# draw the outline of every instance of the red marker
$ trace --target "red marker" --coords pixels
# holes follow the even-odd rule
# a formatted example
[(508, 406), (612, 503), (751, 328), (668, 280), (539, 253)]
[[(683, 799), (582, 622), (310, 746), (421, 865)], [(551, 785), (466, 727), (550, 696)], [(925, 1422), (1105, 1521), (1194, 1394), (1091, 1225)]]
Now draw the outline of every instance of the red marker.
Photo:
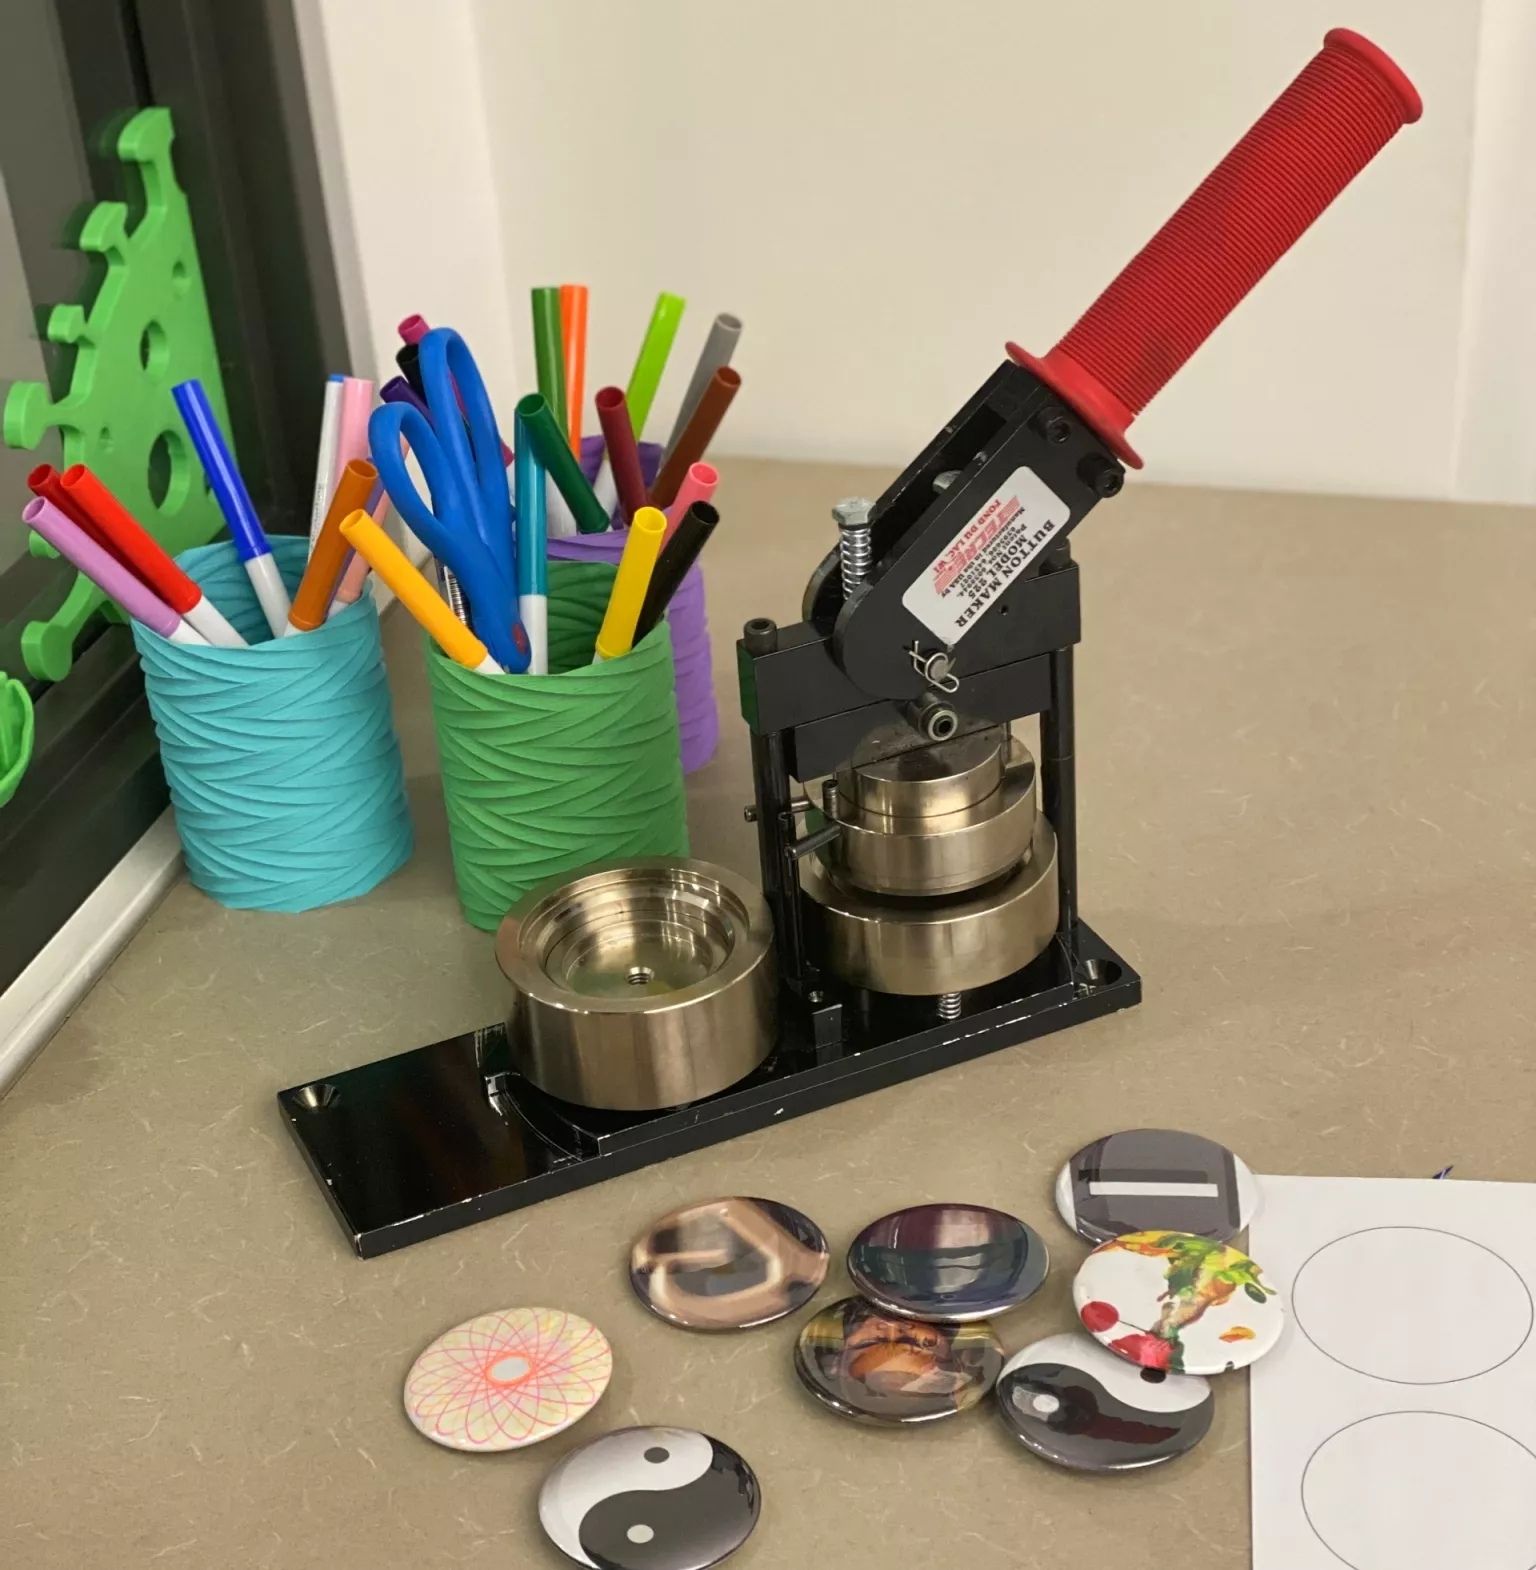
[(127, 511), (109, 489), (84, 465), (76, 464), (60, 476), (47, 465), (28, 476), (29, 487), (38, 495), (52, 500), (212, 645), (245, 648), (246, 642), (193, 581)]

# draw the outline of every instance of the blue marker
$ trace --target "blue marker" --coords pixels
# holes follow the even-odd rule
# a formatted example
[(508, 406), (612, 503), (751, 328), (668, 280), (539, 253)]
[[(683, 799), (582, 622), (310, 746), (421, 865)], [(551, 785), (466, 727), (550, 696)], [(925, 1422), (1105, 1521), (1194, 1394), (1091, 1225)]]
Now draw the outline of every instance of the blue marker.
[(267, 621), (273, 637), (285, 636), (290, 608), (289, 596), (235, 461), (226, 444), (202, 384), (194, 379), (175, 385), (173, 396)]
[(515, 436), (516, 581), (519, 617), (528, 636), (530, 647), (529, 674), (548, 674), (547, 621), (547, 563), (546, 470), (535, 455), (532, 440), (521, 417), (517, 417)]

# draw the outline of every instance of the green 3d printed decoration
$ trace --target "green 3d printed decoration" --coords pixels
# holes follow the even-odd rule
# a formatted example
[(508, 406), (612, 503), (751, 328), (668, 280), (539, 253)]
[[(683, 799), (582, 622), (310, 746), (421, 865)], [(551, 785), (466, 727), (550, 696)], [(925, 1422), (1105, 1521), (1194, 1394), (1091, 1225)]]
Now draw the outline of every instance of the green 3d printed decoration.
[(29, 695), (22, 683), (0, 672), (0, 807), (4, 806), (13, 796), (30, 760), (34, 741), (34, 715)]
[[(100, 202), (86, 220), (78, 248), (104, 256), (107, 273), (92, 303), (55, 305), (45, 328), (49, 341), (77, 347), (68, 394), (54, 402), (46, 384), (19, 381), (9, 390), (3, 413), (3, 441), (13, 448), (36, 449), (50, 425), (61, 430), (64, 466), (86, 463), (172, 555), (213, 538), (223, 521), (202, 479), (171, 396), (172, 385), (192, 377), (201, 380), (227, 435), (227, 412), (187, 200), (176, 180), (170, 153), (174, 135), (169, 110), (151, 107), (132, 117), (117, 139), (117, 156), (138, 167), (145, 195), (145, 215), (129, 234), (124, 203)], [(72, 665), (75, 637), (105, 597), (87, 578), (78, 575), (61, 607), (46, 621), (30, 623), (22, 632), (22, 654), (30, 674), (42, 680), (62, 681)], [(35, 555), (52, 555), (52, 550), (34, 534), (30, 543)]]

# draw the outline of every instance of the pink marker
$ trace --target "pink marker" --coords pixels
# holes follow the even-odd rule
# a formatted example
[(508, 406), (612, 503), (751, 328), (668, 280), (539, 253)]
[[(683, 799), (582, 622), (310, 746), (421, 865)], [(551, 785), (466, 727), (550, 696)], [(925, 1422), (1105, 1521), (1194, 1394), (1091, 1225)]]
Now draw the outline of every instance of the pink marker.
[(342, 384), (340, 411), (330, 494), (334, 495), (335, 489), (348, 463), (356, 459), (366, 460), (369, 456), (368, 423), (373, 401), (373, 383), (367, 379), (344, 377)]
[(207, 647), (207, 640), (138, 579), (135, 575), (45, 497), (37, 497), (24, 508), (21, 519), (134, 618), (170, 642)]
[(690, 506), (697, 501), (711, 502), (717, 486), (719, 477), (716, 468), (703, 460), (691, 465), (680, 485), (673, 503), (666, 511), (667, 525), (663, 543), (669, 539)]
[[(403, 319), (398, 325), (397, 330), (403, 342), (408, 345), (417, 345), (430, 329), (424, 317), (418, 314), (413, 314)], [(501, 445), (503, 465), (510, 467), (513, 461), (513, 450), (502, 440)], [(455, 395), (462, 411), (463, 406), (462, 399), (455, 385)]]

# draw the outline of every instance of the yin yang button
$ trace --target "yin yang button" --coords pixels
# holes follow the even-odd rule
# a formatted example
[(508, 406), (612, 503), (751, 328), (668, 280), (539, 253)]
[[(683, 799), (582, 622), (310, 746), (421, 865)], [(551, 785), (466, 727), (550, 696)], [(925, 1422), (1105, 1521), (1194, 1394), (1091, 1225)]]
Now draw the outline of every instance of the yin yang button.
[(1078, 1151), (1058, 1173), (1054, 1197), (1063, 1220), (1084, 1239), (1096, 1244), (1124, 1234), (1152, 1230), (1178, 1231), (1225, 1243), (1249, 1225), (1259, 1206), (1259, 1186), (1247, 1165), (1222, 1145), (1199, 1135), (1168, 1129), (1136, 1129), (1099, 1138)]
[(748, 1463), (729, 1446), (698, 1431), (665, 1427), (634, 1427), (610, 1433), (569, 1454), (550, 1472), (539, 1493), (539, 1522), (553, 1543), (575, 1562), (601, 1570), (705, 1570), (725, 1560), (749, 1538), (761, 1511), (758, 1480)]
[(1089, 1472), (1121, 1472), (1158, 1465), (1190, 1452), (1209, 1432), (1214, 1411), (1210, 1388), (1205, 1379), (1137, 1367), (1082, 1334), (1057, 1334), (1026, 1347), (1007, 1361), (996, 1387), (997, 1410), (1006, 1429), (1033, 1454), (1063, 1467)]

